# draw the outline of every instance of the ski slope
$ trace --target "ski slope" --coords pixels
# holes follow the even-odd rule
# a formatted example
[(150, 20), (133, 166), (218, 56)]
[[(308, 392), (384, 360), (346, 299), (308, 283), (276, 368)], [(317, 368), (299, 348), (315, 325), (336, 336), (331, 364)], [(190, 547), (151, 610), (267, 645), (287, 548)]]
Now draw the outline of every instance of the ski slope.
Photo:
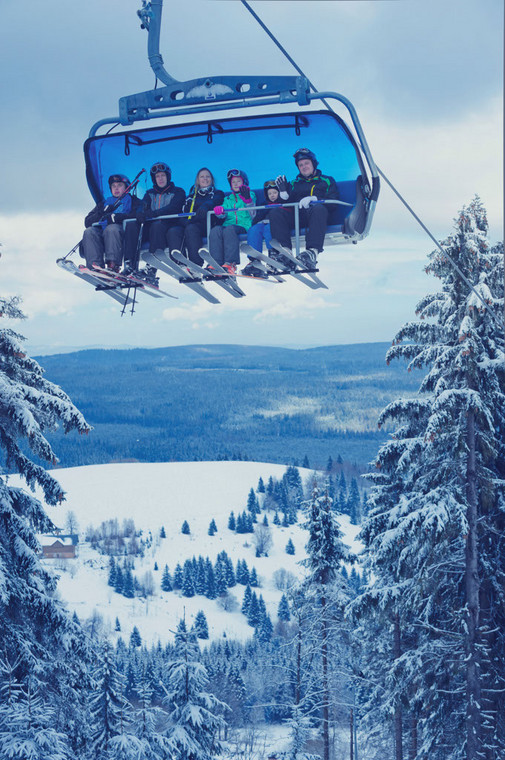
[[(57, 526), (64, 528), (68, 511), (74, 512), (79, 526), (80, 541), (78, 557), (74, 560), (43, 560), (59, 574), (58, 594), (83, 621), (99, 614), (103, 619), (104, 630), (114, 639), (122, 635), (127, 641), (134, 626), (139, 629), (144, 644), (171, 641), (179, 619), (184, 616), (190, 626), (198, 610), (203, 610), (208, 621), (210, 638), (248, 639), (254, 632), (240, 611), (244, 590), (241, 584), (230, 589), (237, 602), (237, 611), (223, 611), (218, 600), (209, 600), (203, 596), (185, 597), (179, 592), (163, 592), (160, 587), (162, 571), (166, 563), (172, 575), (176, 565), (201, 554), (214, 562), (218, 553), (225, 549), (236, 567), (237, 559), (246, 559), (249, 569), (256, 568), (261, 587), (255, 591), (262, 594), (273, 623), (277, 622), (277, 608), (283, 592), (275, 586), (273, 575), (277, 569), (283, 568), (299, 578), (304, 573), (298, 562), (305, 557), (306, 531), (298, 524), (286, 527), (272, 525), (273, 512), (267, 512), (272, 533), (273, 545), (268, 557), (255, 558), (254, 535), (233, 533), (227, 527), (230, 511), (238, 513), (245, 509), (250, 488), (256, 489), (260, 475), (266, 485), (270, 476), (281, 480), (286, 468), (282, 465), (248, 462), (213, 462), (139, 463), (108, 464), (56, 470), (52, 472), (66, 492), (66, 501), (59, 507), (48, 507), (48, 513)], [(107, 583), (109, 557), (100, 554), (83, 541), (87, 526), (98, 527), (103, 520), (131, 518), (144, 535), (151, 530), (153, 541), (144, 558), (135, 558), (134, 574), (140, 579), (147, 572), (152, 572), (156, 590), (152, 597), (128, 599), (114, 591)], [(351, 525), (346, 515), (338, 518), (347, 544), (355, 550), (360, 550), (355, 537), (360, 527)], [(295, 555), (286, 554), (285, 547), (290, 537), (295, 545)], [(208, 535), (209, 523), (214, 518), (219, 531), (213, 536)], [(191, 535), (183, 535), (180, 530), (184, 519), (189, 522)], [(310, 481), (312, 471), (300, 469), (301, 479)], [(121, 633), (113, 632), (116, 616), (121, 624)], [(161, 526), (165, 527), (166, 539), (159, 538)], [(160, 569), (153, 571), (155, 561)]]

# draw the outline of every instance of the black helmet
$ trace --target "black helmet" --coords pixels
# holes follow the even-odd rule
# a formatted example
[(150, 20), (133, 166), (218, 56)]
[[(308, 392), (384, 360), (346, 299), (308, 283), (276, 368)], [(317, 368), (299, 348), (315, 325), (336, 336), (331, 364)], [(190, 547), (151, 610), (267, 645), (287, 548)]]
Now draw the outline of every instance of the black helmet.
[(231, 184), (231, 181), (233, 177), (235, 177), (239, 176), (242, 178), (243, 182), (245, 185), (249, 185), (247, 174), (243, 171), (239, 169), (230, 169), (227, 173), (227, 178), (229, 183)]
[(120, 182), (124, 183), (126, 187), (127, 187), (131, 184), (129, 180), (125, 175), (119, 174), (113, 174), (109, 176), (108, 183), (110, 189), (113, 182)]
[(303, 159), (307, 159), (311, 160), (315, 169), (317, 168), (318, 162), (314, 153), (310, 149), (306, 148), (299, 148), (294, 154), (293, 153), (296, 165), (298, 165), (298, 162)]
[(150, 171), (151, 179), (155, 185), (155, 174), (160, 172), (164, 172), (167, 177), (167, 181), (170, 182), (171, 178), (171, 169), (166, 163), (162, 162), (157, 162), (151, 167)]

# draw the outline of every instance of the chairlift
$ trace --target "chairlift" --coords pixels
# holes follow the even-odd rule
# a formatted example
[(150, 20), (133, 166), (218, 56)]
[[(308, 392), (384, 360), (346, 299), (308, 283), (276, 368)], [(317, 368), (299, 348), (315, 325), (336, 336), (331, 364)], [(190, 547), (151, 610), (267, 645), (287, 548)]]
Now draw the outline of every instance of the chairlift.
[[(355, 109), (348, 99), (336, 92), (317, 92), (304, 75), (294, 76), (218, 76), (179, 82), (168, 74), (159, 51), (159, 43), (163, 0), (142, 0), (142, 7), (138, 12), (142, 27), (148, 31), (148, 58), (156, 77), (164, 86), (120, 98), (118, 116), (101, 119), (94, 124), (84, 145), (87, 183), (96, 204), (109, 196), (108, 178), (119, 171), (126, 176), (135, 176), (134, 187), (146, 168), (161, 160), (170, 166), (174, 183), (187, 190), (193, 185), (198, 170), (205, 166), (211, 170), (219, 187), (226, 188), (225, 176), (232, 165), (247, 171), (250, 186), (256, 194), (256, 209), (267, 203), (263, 188), (265, 180), (284, 173), (289, 179), (296, 174), (293, 155), (303, 144), (314, 153), (323, 172), (335, 178), (340, 199), (320, 201), (332, 205), (324, 244), (357, 243), (369, 234), (380, 187), (379, 172), (373, 160)], [(153, 297), (175, 297), (140, 277), (113, 275), (104, 270), (78, 267), (69, 259), (78, 250), (79, 244), (57, 262), (59, 266), (107, 294), (133, 313), (137, 291)], [(214, 278), (203, 271), (195, 273), (160, 254), (149, 263), (150, 252), (140, 250), (144, 261), (174, 277), (213, 304), (220, 301), (205, 288), (206, 280), (213, 279), (236, 298), (246, 294), (221, 270)], [(290, 254), (296, 267), (289, 274), (311, 288), (326, 287), (313, 270), (296, 268), (298, 261)], [(287, 204), (294, 207), (293, 241), (298, 255), (304, 242), (303, 231), (300, 225), (298, 204)], [(273, 261), (268, 257), (272, 282), (283, 282), (284, 268), (271, 272)], [(333, 100), (344, 106), (348, 123), (328, 105)], [(207, 237), (210, 231), (213, 210), (207, 213)], [(229, 115), (239, 109), (249, 109), (247, 115)], [(151, 120), (156, 122), (154, 126), (145, 126)]]
[[(224, 190), (226, 173), (230, 166), (240, 166), (248, 173), (250, 185), (255, 191), (258, 205), (264, 203), (263, 184), (268, 177), (285, 174), (290, 178), (297, 174), (292, 154), (302, 145), (308, 146), (316, 155), (323, 171), (336, 179), (340, 200), (335, 203), (325, 244), (356, 243), (369, 233), (380, 187), (379, 176), (354, 107), (348, 99), (335, 92), (310, 92), (308, 80), (301, 76), (218, 76), (179, 82), (168, 74), (159, 51), (159, 43), (163, 0), (142, 0), (143, 6), (138, 12), (142, 27), (148, 31), (148, 58), (156, 77), (165, 86), (120, 98), (118, 116), (101, 119), (94, 124), (84, 145), (87, 182), (94, 200), (98, 202), (108, 194), (108, 177), (119, 169), (129, 176), (161, 159), (171, 166), (173, 182), (187, 190), (193, 184), (197, 171), (203, 166), (209, 167)], [(353, 129), (334, 111), (317, 107), (331, 100), (337, 101), (347, 109)], [(219, 112), (252, 108), (255, 114), (220, 118)], [(144, 126), (149, 120), (158, 120), (155, 127)], [(300, 247), (300, 235), (296, 234), (296, 249)]]

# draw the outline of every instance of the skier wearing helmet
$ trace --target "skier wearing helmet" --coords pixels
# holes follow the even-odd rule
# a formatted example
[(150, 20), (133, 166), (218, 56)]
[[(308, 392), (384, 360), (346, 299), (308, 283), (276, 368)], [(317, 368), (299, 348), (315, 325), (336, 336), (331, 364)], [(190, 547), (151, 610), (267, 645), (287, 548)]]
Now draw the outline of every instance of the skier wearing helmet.
[(175, 186), (172, 181), (170, 168), (165, 162), (157, 162), (151, 168), (150, 173), (153, 185), (144, 195), (142, 208), (137, 214), (138, 223), (148, 223), (149, 250), (153, 253), (158, 249), (173, 248), (172, 241), (173, 231), (179, 224), (178, 219), (156, 219), (159, 217), (181, 213), (185, 198), (185, 193), (183, 189)]
[[(318, 162), (314, 152), (307, 148), (299, 148), (294, 155), (299, 174), (289, 183), (284, 175), (277, 176), (276, 181), (282, 202), (298, 203), (300, 210), (300, 226), (305, 228), (306, 249), (299, 254), (299, 261), (305, 268), (314, 268), (317, 264), (317, 256), (323, 249), (325, 233), (332, 210), (331, 205), (316, 203), (316, 201), (331, 200), (339, 200), (338, 189), (333, 177), (322, 174), (318, 167)], [(291, 231), (294, 227), (294, 211), (290, 209), (273, 209), (270, 213), (271, 236), (285, 247), (291, 250)], [(274, 252), (273, 257), (285, 263), (282, 259), (282, 255)]]
[(126, 191), (130, 184), (129, 180), (125, 175), (117, 173), (110, 176), (108, 182), (111, 195), (98, 203), (92, 211), (85, 218), (85, 227), (81, 247), (81, 254), (86, 260), (87, 267), (91, 269), (94, 264), (101, 267), (105, 265), (113, 271), (119, 271), (123, 256), (123, 245), (124, 239), (123, 222), (127, 219), (134, 219), (137, 212), (141, 205), (141, 201)]
[(209, 239), (209, 251), (216, 261), (232, 275), (236, 273), (237, 266), (240, 262), (240, 242), (239, 235), (245, 234), (252, 224), (256, 212), (248, 207), (256, 205), (256, 197), (254, 192), (250, 191), (247, 174), (239, 169), (230, 169), (227, 173), (227, 178), (230, 184), (231, 192), (224, 200), (223, 204), (213, 208), (214, 212), (218, 218), (223, 220), (223, 225), (211, 228)]

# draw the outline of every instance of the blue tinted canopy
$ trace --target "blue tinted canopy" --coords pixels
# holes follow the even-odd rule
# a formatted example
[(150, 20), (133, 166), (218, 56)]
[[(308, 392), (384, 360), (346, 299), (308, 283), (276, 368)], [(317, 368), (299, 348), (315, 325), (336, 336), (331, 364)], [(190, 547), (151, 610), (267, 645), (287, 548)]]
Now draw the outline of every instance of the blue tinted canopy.
[[(96, 202), (109, 195), (108, 176), (119, 172), (133, 178), (142, 167), (148, 170), (155, 162), (164, 161), (171, 167), (173, 182), (188, 192), (200, 168), (207, 167), (214, 175), (217, 186), (224, 190), (229, 190), (226, 174), (230, 168), (241, 168), (248, 174), (251, 187), (260, 188), (266, 180), (285, 173), (289, 179), (297, 175), (293, 154), (301, 147), (309, 147), (316, 155), (322, 172), (333, 176), (338, 182), (356, 179), (359, 175), (366, 176), (360, 152), (348, 128), (339, 116), (329, 111), (305, 111), (301, 113), (288, 113), (220, 119), (208, 119), (204, 121), (134, 129), (89, 138), (84, 145), (88, 185)], [(144, 180), (146, 188), (151, 184), (148, 172)]]

